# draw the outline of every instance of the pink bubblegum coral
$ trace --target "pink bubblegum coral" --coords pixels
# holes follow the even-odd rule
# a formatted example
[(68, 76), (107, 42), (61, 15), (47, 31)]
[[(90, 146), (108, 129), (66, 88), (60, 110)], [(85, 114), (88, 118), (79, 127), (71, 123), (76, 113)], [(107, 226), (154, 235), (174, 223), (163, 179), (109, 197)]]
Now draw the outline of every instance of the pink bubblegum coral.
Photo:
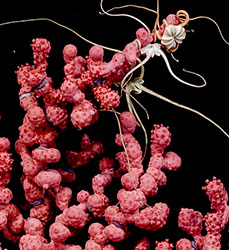
[(156, 241), (156, 246), (155, 250), (172, 250), (173, 246), (173, 244), (169, 243), (169, 240), (167, 240), (160, 242)]
[(209, 250), (212, 249), (217, 250), (221, 250), (221, 246), (220, 241), (221, 236), (219, 235), (215, 236), (217, 235), (208, 234), (204, 237), (203, 244), (203, 248), (201, 249), (205, 250)]
[(10, 141), (5, 137), (0, 137), (0, 188), (2, 188), (6, 186), (9, 182), (11, 177), (10, 170), (12, 170), (12, 165), (14, 160), (11, 158), (12, 154), (7, 152), (10, 148)]
[(103, 146), (101, 142), (97, 141), (90, 141), (90, 139), (88, 135), (84, 134), (81, 139), (81, 145), (82, 151), (78, 152), (72, 151), (67, 152), (67, 159), (69, 166), (70, 164), (72, 168), (77, 168), (77, 167), (85, 165), (95, 158), (97, 155), (101, 155), (103, 151)]
[(46, 110), (46, 113), (49, 120), (54, 126), (57, 126), (61, 128), (62, 129), (66, 129), (67, 125), (67, 122), (68, 114), (66, 110), (58, 106), (48, 106)]
[(76, 57), (78, 52), (77, 47), (72, 44), (69, 44), (65, 46), (63, 50), (63, 55), (65, 63), (69, 63), (71, 61)]
[(160, 187), (165, 185), (167, 181), (167, 178), (164, 172), (159, 169), (158, 169), (155, 167), (151, 167), (149, 166), (146, 171), (146, 173), (152, 176), (156, 182), (157, 186)]
[(31, 218), (31, 217), (26, 220), (24, 225), (24, 229), (27, 235), (28, 234), (33, 235), (37, 235), (44, 236), (44, 227), (41, 221), (36, 218)]
[(55, 148), (44, 148), (40, 147), (38, 148), (37, 148), (32, 151), (32, 155), (35, 160), (42, 163), (55, 163), (59, 161), (61, 157), (61, 155), (59, 150)]
[(111, 158), (105, 157), (107, 158), (101, 158), (103, 159), (99, 160), (99, 167), (100, 171), (104, 172), (105, 171), (109, 169), (109, 170), (115, 166), (115, 163), (113, 159)]
[(140, 53), (139, 50), (138, 45), (134, 42), (130, 42), (132, 43), (127, 44), (124, 49), (123, 51), (126, 59), (127, 60), (129, 64), (131, 64), (132, 67), (136, 65), (137, 59), (138, 58)]
[(139, 205), (137, 201), (135, 200), (134, 196), (129, 195), (128, 197), (124, 198), (121, 200), (120, 201), (120, 205), (121, 211), (125, 214), (133, 214), (138, 211), (139, 207)]
[(140, 181), (140, 189), (146, 196), (147, 197), (152, 197), (156, 195), (157, 193), (158, 188), (157, 187), (157, 183), (154, 178), (150, 175), (146, 173), (147, 174), (142, 175)]
[(82, 92), (81, 91), (76, 83), (73, 79), (66, 79), (62, 84), (60, 89), (62, 94), (68, 102), (75, 103), (73, 104), (78, 104), (82, 102), (85, 98), (85, 94)]
[(56, 170), (52, 169), (47, 169), (49, 170), (42, 171), (35, 177), (33, 179), (36, 184), (46, 190), (46, 189), (50, 188), (54, 188), (60, 185), (61, 181), (61, 177), (60, 173)]
[[(11, 156), (7, 151), (9, 147), (9, 140), (0, 137), (0, 228), (3, 232), (4, 237), (15, 242), (20, 240), (20, 248), (26, 250), (38, 249), (45, 250), (82, 250), (82, 246), (71, 244), (64, 244), (68, 237), (76, 236), (85, 228), (91, 217), (97, 217), (107, 225), (93, 223), (88, 227), (89, 239), (85, 245), (85, 250), (112, 250), (116, 248), (109, 241), (117, 242), (125, 239), (133, 225), (141, 229), (156, 231), (166, 224), (170, 210), (167, 204), (160, 202), (152, 206), (148, 205), (146, 197), (152, 197), (157, 194), (158, 188), (166, 184), (167, 178), (163, 170), (176, 171), (181, 165), (181, 158), (174, 152), (165, 152), (171, 141), (171, 134), (168, 128), (162, 125), (155, 125), (151, 133), (151, 158), (147, 169), (143, 167), (143, 154), (139, 141), (133, 136), (137, 123), (133, 113), (123, 111), (120, 115), (121, 133), (116, 135), (115, 143), (123, 148), (114, 157), (119, 165), (116, 169), (116, 162), (111, 158), (106, 157), (99, 161), (99, 169), (100, 173), (96, 172), (92, 180), (93, 195), (84, 190), (79, 190), (76, 197), (78, 205), (69, 206), (73, 191), (70, 187), (75, 187), (76, 174), (81, 172), (75, 168), (85, 165), (103, 153), (103, 146), (101, 142), (91, 141), (88, 135), (84, 134), (81, 139), (79, 152), (73, 151), (67, 151), (66, 155), (68, 166), (62, 167), (60, 160), (63, 146), (60, 152), (56, 147), (61, 142), (55, 139), (68, 125), (68, 114), (70, 109), (72, 125), (81, 133), (84, 128), (98, 121), (98, 112), (96, 101), (100, 102), (101, 107), (108, 110), (119, 106), (120, 100), (118, 92), (112, 89), (114, 83), (122, 82), (127, 73), (135, 66), (140, 55), (140, 49), (160, 37), (166, 28), (166, 24), (178, 25), (182, 21), (184, 12), (179, 15), (169, 15), (157, 32), (156, 27), (152, 33), (142, 27), (136, 32), (137, 39), (127, 44), (122, 52), (116, 53), (109, 62), (104, 62), (104, 51), (102, 47), (97, 45), (93, 46), (85, 58), (78, 56), (78, 49), (70, 43), (63, 50), (65, 64), (64, 69), (65, 76), (61, 88), (53, 89), (54, 82), (47, 74), (48, 58), (51, 48), (49, 40), (41, 38), (33, 39), (32, 44), (34, 65), (30, 66), (27, 64), (18, 68), (17, 79), (20, 86), (19, 97), (21, 106), (26, 113), (22, 124), (19, 129), (19, 139), (15, 145), (16, 152), (20, 155), (23, 174), (20, 180), (25, 192), (26, 204), (20, 204), (20, 209), (15, 205), (11, 203), (12, 193), (6, 186), (9, 182), (12, 162)], [(177, 248), (186, 247), (190, 250), (196, 249), (195, 244), (201, 249), (220, 249), (220, 234), (228, 221), (228, 196), (223, 185), (214, 177), (212, 182), (207, 181), (207, 186), (203, 188), (209, 197), (214, 213), (207, 213), (203, 219), (201, 214), (191, 209), (182, 209), (179, 215), (179, 226), (193, 236), (196, 243), (183, 239), (177, 243)], [(109, 206), (109, 199), (105, 188), (117, 177), (121, 179), (122, 189), (117, 192), (118, 204)], [(149, 241), (145, 238), (135, 245), (138, 250), (146, 250), (150, 248)], [(170, 250), (173, 246), (166, 240), (162, 242), (156, 242), (156, 249)], [(50, 241), (44, 238), (44, 230), (50, 225), (49, 231)], [(203, 220), (208, 234), (201, 236)], [(25, 220), (19, 210), (31, 216)], [(53, 163), (58, 163), (57, 169)]]
[(121, 182), (122, 186), (129, 190), (132, 190), (138, 187), (139, 185), (139, 178), (141, 174), (141, 172), (136, 168), (132, 168), (128, 173), (124, 174), (121, 178)]
[(0, 152), (4, 152), (9, 150), (10, 148), (10, 143), (9, 139), (5, 137), (1, 137), (0, 140)]
[(105, 233), (106, 237), (115, 242), (120, 241), (122, 241), (125, 237), (125, 231), (122, 229), (118, 227), (113, 224), (109, 224), (111, 225), (106, 226), (104, 230), (104, 235)]
[(124, 214), (123, 214), (118, 206), (114, 206), (114, 205), (112, 206), (108, 206), (105, 211), (104, 215), (107, 222), (110, 224), (114, 222), (116, 222), (124, 226), (125, 225), (127, 224), (126, 218), (125, 218)]
[(88, 198), (90, 195), (88, 191), (82, 190), (81, 191), (77, 193), (77, 197), (76, 197), (78, 202), (81, 203), (86, 203), (88, 199)]
[(167, 152), (164, 156), (163, 163), (163, 167), (161, 168), (171, 171), (175, 171), (180, 168), (181, 164), (181, 159), (175, 152), (169, 151), (171, 152)]
[(27, 146), (32, 146), (35, 144), (41, 144), (45, 146), (49, 145), (53, 145), (55, 137), (53, 129), (48, 125), (46, 117), (43, 110), (38, 107), (34, 107), (29, 109), (25, 116), (23, 120), (23, 124), (19, 127), (20, 135), (20, 140)]
[(124, 54), (120, 53), (116, 53), (113, 57), (108, 63), (104, 62), (103, 61), (103, 57), (104, 53), (103, 49), (100, 46), (96, 45), (90, 49), (88, 58), (87, 59), (87, 64), (88, 68), (92, 74), (95, 78), (106, 78), (110, 77), (115, 78), (117, 82), (119, 78), (124, 76), (125, 71), (123, 71), (123, 66), (125, 65), (126, 61)]
[(189, 232), (187, 233), (193, 236), (199, 235), (201, 233), (203, 226), (202, 228), (202, 223), (203, 217), (201, 213), (192, 209), (182, 208), (179, 214), (178, 221), (178, 226), (183, 229), (183, 230)]
[(104, 190), (105, 187), (111, 183), (112, 177), (111, 175), (104, 173), (103, 174), (99, 174), (93, 177), (92, 182), (92, 186), (94, 193), (101, 194), (103, 194)]
[(47, 198), (45, 198), (40, 201), (39, 202), (37, 206), (37, 204), (33, 206), (30, 210), (30, 217), (36, 218), (40, 220), (44, 224), (51, 220), (53, 212), (51, 209), (51, 200)]
[(105, 210), (109, 204), (109, 200), (107, 196), (104, 194), (93, 194), (88, 197), (88, 201), (87, 202), (92, 212), (95, 217), (102, 217), (104, 213)]
[[(115, 142), (118, 146), (122, 146), (121, 138), (123, 139), (124, 144), (126, 144), (126, 152), (124, 151), (118, 152), (116, 155), (116, 159), (119, 163), (120, 166), (119, 171), (122, 172), (126, 172), (133, 167), (133, 168), (137, 168), (141, 169), (143, 168), (142, 163), (142, 152), (141, 147), (137, 140), (131, 135), (129, 134), (125, 134), (121, 137), (120, 134), (117, 134), (116, 137)], [(126, 154), (127, 151), (127, 156)], [(128, 154), (128, 159), (127, 157)], [(129, 162), (128, 160), (129, 158)]]
[(92, 239), (98, 244), (102, 246), (104, 246), (106, 244), (110, 241), (104, 233), (104, 226), (102, 224), (98, 223), (93, 223), (89, 226), (88, 231), (89, 234), (91, 239)]
[(85, 245), (85, 250), (92, 250), (90, 249), (99, 250), (103, 250), (103, 247), (99, 244), (94, 241), (94, 240), (91, 239), (87, 241)]
[(138, 242), (135, 246), (135, 250), (149, 250), (150, 248), (150, 243), (148, 238), (147, 237), (143, 237), (142, 239), (138, 241)]
[(5, 206), (9, 204), (13, 197), (13, 195), (12, 191), (8, 188), (0, 188), (0, 206)]
[(135, 130), (137, 122), (135, 117), (131, 112), (125, 111), (120, 114), (120, 120), (122, 132), (125, 134), (132, 134)]
[[(64, 49), (64, 58), (67, 63), (64, 67), (64, 71), (67, 78), (76, 78), (80, 77), (83, 72), (85, 71), (86, 61), (83, 57), (79, 56), (75, 56), (74, 58), (70, 58), (73, 57), (73, 53), (72, 55), (67, 54), (65, 48)], [(71, 59), (73, 60), (70, 60)]]
[(48, 55), (50, 52), (51, 48), (50, 43), (47, 39), (41, 38), (35, 38), (37, 39), (33, 39), (32, 42), (31, 46), (34, 53), (41, 53), (45, 55)]
[(169, 213), (169, 209), (166, 203), (157, 203), (153, 206), (155, 207), (148, 207), (144, 209), (141, 210), (138, 216), (135, 217), (135, 224), (136, 226), (146, 230), (150, 230), (155, 231), (161, 228), (166, 224), (168, 217)]
[(217, 211), (224, 211), (227, 205), (228, 197), (228, 195), (222, 182), (215, 177), (214, 176), (212, 181), (207, 180), (206, 182), (207, 186), (203, 187), (202, 189), (206, 191), (206, 193), (208, 196), (211, 203), (211, 209), (215, 209)]
[(59, 222), (55, 222), (50, 226), (49, 231), (50, 238), (55, 242), (58, 243), (62, 243), (70, 236), (70, 232), (68, 228), (61, 223)]
[(65, 209), (63, 212), (63, 219), (66, 225), (68, 225), (76, 229), (82, 229), (88, 222), (90, 218), (89, 214), (88, 214), (81, 209), (75, 205), (74, 205), (70, 207)]
[[(228, 207), (227, 203), (228, 199), (228, 195), (223, 184), (214, 176), (212, 181), (207, 180), (206, 183), (208, 185), (203, 187), (211, 202), (211, 209), (215, 209), (217, 211), (213, 213), (207, 213), (203, 220), (202, 214), (191, 209), (181, 209), (178, 219), (178, 226), (182, 228), (182, 229), (186, 231), (194, 237), (196, 245), (201, 249), (221, 249), (221, 245), (220, 241), (221, 237), (221, 232), (224, 228), (229, 219), (228, 212)], [(201, 236), (202, 226), (202, 222), (204, 219), (207, 233), (205, 236)]]
[(2, 230), (6, 227), (7, 223), (7, 213), (6, 213), (2, 211), (0, 211), (0, 230)]
[(80, 246), (78, 245), (68, 244), (64, 246), (64, 249), (67, 250), (82, 250), (84, 249)]
[(111, 89), (107, 86), (105, 85), (101, 85), (99, 84), (92, 90), (95, 96), (95, 98), (99, 103), (100, 101), (100, 107), (105, 109), (106, 110), (110, 110), (110, 109), (118, 107), (120, 103), (120, 97), (117, 91), (115, 91)]
[(41, 200), (43, 198), (45, 191), (40, 187), (33, 181), (29, 178), (27, 177), (23, 177), (22, 179), (22, 183), (25, 194), (25, 197), (28, 202), (33, 202), (37, 200)]
[(32, 235), (26, 234), (27, 235), (23, 235), (20, 239), (19, 246), (20, 250), (32, 250), (43, 249), (44, 245), (43, 244), (42, 238), (36, 235)]
[(141, 43), (141, 47), (145, 47), (148, 44), (153, 41), (153, 37), (151, 33), (150, 35), (145, 28), (139, 28), (136, 33), (137, 38), (140, 42)]
[(154, 130), (151, 131), (151, 155), (155, 154), (156, 153), (163, 153), (165, 148), (170, 144), (171, 140), (171, 134), (168, 129), (168, 127), (164, 127), (163, 125), (154, 125)]
[(192, 245), (191, 241), (187, 239), (184, 238), (180, 239), (178, 242), (177, 240), (176, 246), (176, 250), (195, 250), (195, 249)]
[(89, 101), (87, 100), (83, 100), (78, 106), (74, 106), (72, 111), (71, 115), (70, 115), (73, 126), (77, 128), (82, 128), (90, 125), (97, 121), (98, 117), (98, 112), (94, 105)]
[(68, 187), (59, 187), (59, 189), (57, 193), (55, 198), (56, 206), (62, 211), (64, 211), (68, 206), (72, 197), (72, 190)]

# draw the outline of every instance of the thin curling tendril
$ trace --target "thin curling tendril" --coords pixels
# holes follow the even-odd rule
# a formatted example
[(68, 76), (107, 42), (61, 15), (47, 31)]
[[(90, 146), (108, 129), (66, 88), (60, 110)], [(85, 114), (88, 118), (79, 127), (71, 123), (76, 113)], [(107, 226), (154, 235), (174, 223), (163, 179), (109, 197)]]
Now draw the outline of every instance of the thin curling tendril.
[(200, 19), (205, 19), (209, 20), (215, 24), (223, 41), (228, 45), (229, 45), (229, 43), (224, 37), (219, 25), (218, 24), (215, 20), (207, 16), (196, 16), (198, 17), (194, 17), (189, 19), (190, 21), (194, 21)]
[(229, 139), (229, 134), (220, 126), (215, 122), (208, 117), (203, 114), (200, 112), (196, 110), (182, 104), (180, 104), (165, 97), (147, 88), (140, 84), (136, 83), (136, 87), (141, 90), (147, 93), (164, 101), (168, 103), (178, 107), (189, 111), (193, 113), (195, 113), (211, 123), (227, 136)]
[(105, 14), (109, 16), (118, 17), (122, 17), (120, 16), (124, 17), (128, 17), (132, 19), (133, 19), (138, 22), (144, 27), (145, 27), (145, 28), (150, 35), (151, 32), (147, 25), (139, 19), (131, 15), (127, 14), (111, 14), (108, 12), (104, 10), (103, 5), (103, 0), (101, 0), (100, 5), (101, 11), (102, 9), (103, 14)]
[[(149, 119), (149, 115), (147, 111), (144, 106), (137, 101), (136, 98), (133, 97), (127, 89), (125, 89), (125, 88), (129, 81), (126, 81), (127, 78), (134, 72), (139, 68), (143, 68), (144, 64), (149, 61), (151, 57), (153, 57), (155, 55), (161, 55), (165, 62), (170, 74), (177, 80), (182, 83), (191, 87), (200, 88), (206, 86), (207, 83), (205, 79), (200, 75), (194, 72), (187, 70), (183, 69), (183, 71), (197, 76), (201, 78), (202, 79), (204, 83), (201, 85), (195, 85), (185, 81), (176, 76), (172, 70), (169, 62), (164, 52), (160, 49), (159, 44), (154, 44), (149, 46), (149, 49), (142, 48), (146, 51), (145, 52), (146, 56), (143, 61), (139, 61), (139, 64), (138, 64), (127, 73), (122, 80), (120, 85), (121, 87), (122, 92), (123, 91), (130, 97), (138, 103), (138, 105), (142, 107), (146, 113), (147, 117), (147, 119)], [(130, 104), (130, 100), (131, 99), (127, 98), (128, 101), (127, 101), (130, 112), (132, 112), (132, 108)], [(143, 74), (141, 71), (141, 76), (138, 78), (141, 79), (143, 78), (144, 71)]]
[(77, 36), (81, 39), (88, 43), (92, 45), (97, 45), (103, 48), (103, 49), (115, 52), (123, 53), (123, 52), (117, 49), (116, 49), (109, 47), (98, 44), (87, 39), (74, 30), (69, 27), (58, 22), (52, 19), (43, 17), (45, 18), (35, 18), (19, 20), (10, 21), (2, 23), (0, 23), (0, 27), (3, 26), (12, 24), (23, 23), (32, 22), (41, 21), (45, 21), (50, 22), (62, 28), (71, 32)]
[[(145, 128), (135, 108), (132, 101), (131, 102), (131, 97), (130, 92), (132, 91), (130, 85), (131, 87), (131, 84), (127, 84), (126, 88), (125, 86), (126, 99), (129, 111), (134, 114), (137, 120), (139, 125), (143, 131), (145, 139), (145, 144), (143, 156), (143, 161), (145, 157), (147, 152), (148, 138), (148, 136)], [(142, 78), (138, 78), (133, 81), (135, 81), (139, 79), (139, 80)], [(140, 73), (143, 74), (143, 72)], [(147, 110), (146, 111), (148, 114)]]
[(145, 144), (143, 156), (142, 160), (144, 160), (145, 157), (147, 152), (148, 144), (148, 137), (147, 132), (144, 126), (144, 125), (141, 120), (139, 116), (138, 115), (137, 111), (136, 111), (134, 106), (132, 102), (131, 104), (133, 112), (135, 115), (143, 131), (145, 139)]
[(196, 73), (183, 69), (183, 71), (188, 73), (193, 74), (199, 77), (203, 80), (204, 83), (202, 85), (198, 85), (192, 84), (188, 82), (183, 80), (176, 76), (174, 72), (172, 70), (169, 62), (168, 59), (165, 54), (160, 48), (158, 51), (164, 60), (168, 70), (171, 75), (178, 81), (188, 86), (196, 88), (200, 88), (205, 87), (207, 83), (205, 79), (200, 75)]
[[(133, 8), (142, 9), (153, 13), (157, 15), (157, 17), (154, 25), (154, 29), (155, 31), (157, 26), (159, 29), (160, 24), (159, 26), (159, 12), (158, 10), (156, 11), (152, 9), (142, 6), (132, 4), (128, 4), (128, 5), (117, 6), (110, 9), (105, 12), (109, 13), (112, 12), (114, 10), (126, 8), (133, 7)], [(106, 13), (102, 13), (100, 14), (104, 14)], [(134, 19), (136, 20), (135, 17)]]

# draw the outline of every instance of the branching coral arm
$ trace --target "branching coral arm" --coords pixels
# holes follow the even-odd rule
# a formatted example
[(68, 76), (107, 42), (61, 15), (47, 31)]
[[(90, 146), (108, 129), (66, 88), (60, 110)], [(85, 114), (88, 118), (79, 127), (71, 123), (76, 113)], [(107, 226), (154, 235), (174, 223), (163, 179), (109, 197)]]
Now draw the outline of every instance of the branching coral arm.
[(181, 108), (189, 111), (195, 113), (211, 123), (227, 136), (229, 139), (229, 134), (220, 126), (212, 120), (200, 112), (187, 106), (180, 104), (169, 99), (147, 88), (140, 84), (136, 83), (135, 87), (149, 94), (158, 98), (171, 104)]
[[(135, 117), (136, 117), (140, 127), (142, 128), (144, 134), (145, 140), (145, 147), (143, 155), (143, 161), (146, 155), (148, 143), (148, 136), (145, 128), (139, 116), (138, 115), (137, 111), (136, 111), (132, 101), (131, 102), (131, 98), (134, 98), (134, 100), (146, 111), (147, 117), (148, 119), (149, 117), (147, 110), (135, 99), (131, 94), (131, 91), (136, 89), (132, 89), (132, 85), (131, 82), (136, 83), (134, 82), (138, 81), (143, 83), (144, 71), (144, 67), (142, 64), (141, 69), (141, 71), (139, 76), (132, 81), (128, 82), (128, 83), (125, 87), (125, 91), (128, 108), (131, 113), (134, 113)], [(138, 59), (139, 64), (142, 62), (140, 61), (142, 60)], [(137, 92), (139, 93), (143, 92), (141, 91)]]
[[(134, 182), (133, 178), (131, 173), (130, 162), (129, 156), (124, 142), (123, 136), (122, 134), (120, 121), (116, 112), (112, 107), (112, 110), (116, 118), (118, 125), (120, 136), (123, 148), (126, 155), (128, 166), (128, 172), (130, 173), (130, 177), (132, 184), (140, 199), (141, 199), (141, 197)], [(148, 204), (144, 203), (146, 206), (150, 206)]]
[[(147, 151), (148, 142), (148, 138), (146, 130), (136, 110), (135, 109), (135, 108), (132, 101), (131, 102), (131, 97), (134, 97), (129, 93), (132, 91), (131, 88), (131, 84), (128, 84), (125, 89), (127, 103), (129, 111), (134, 114), (139, 124), (139, 125), (142, 129), (144, 134), (145, 140), (145, 147), (143, 155), (143, 159), (144, 159)], [(148, 113), (147, 110), (146, 112)]]

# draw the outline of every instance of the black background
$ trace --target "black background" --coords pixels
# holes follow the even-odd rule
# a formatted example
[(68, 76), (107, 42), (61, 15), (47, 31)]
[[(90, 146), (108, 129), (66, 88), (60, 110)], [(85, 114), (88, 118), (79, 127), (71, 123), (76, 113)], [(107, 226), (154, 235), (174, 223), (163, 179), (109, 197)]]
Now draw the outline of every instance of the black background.
[[(156, 232), (145, 232), (133, 229), (132, 235), (123, 242), (116, 245), (118, 249), (132, 249), (137, 239), (146, 234), (151, 240), (153, 250), (155, 240), (163, 240), (167, 237), (173, 243), (183, 237), (190, 237), (177, 226), (177, 217), (181, 207), (193, 208), (205, 214), (211, 211), (208, 199), (201, 187), (205, 184), (205, 179), (212, 179), (213, 175), (221, 180), (229, 191), (228, 164), (228, 158), (229, 138), (207, 121), (193, 113), (186, 111), (143, 93), (137, 97), (151, 115), (148, 121), (142, 109), (135, 105), (147, 129), (149, 135), (154, 124), (163, 124), (170, 127), (172, 135), (172, 142), (168, 149), (178, 153), (182, 159), (182, 167), (176, 172), (167, 173), (168, 180), (166, 186), (159, 189), (158, 195), (148, 202), (152, 205), (158, 201), (166, 202), (171, 209), (168, 223), (163, 229)], [(178, 82), (169, 74), (161, 57), (153, 59), (145, 65), (145, 86), (173, 100), (198, 110), (213, 120), (221, 126), (229, 133), (228, 109), (229, 105), (228, 90), (228, 68), (229, 46), (223, 42), (215, 25), (207, 20), (197, 20), (189, 22), (188, 29), (193, 29), (194, 33), (188, 33), (186, 39), (174, 55), (180, 62), (176, 62), (167, 54), (174, 72), (182, 78), (195, 84), (202, 84), (201, 80), (182, 71), (183, 67), (203, 75), (208, 83), (205, 88), (199, 89), (188, 87)], [(19, 65), (27, 63), (32, 64), (32, 51), (30, 45), (33, 38), (40, 37), (48, 39), (51, 43), (52, 48), (49, 59), (48, 73), (53, 79), (55, 83), (54, 87), (59, 87), (64, 78), (63, 67), (62, 50), (65, 45), (71, 43), (77, 46), (79, 55), (86, 56), (91, 45), (86, 43), (72, 33), (49, 22), (41, 21), (0, 26), (0, 53), (1, 57), (0, 68), (1, 79), (0, 104), (1, 119), (0, 124), (0, 136), (8, 137), (13, 145), (18, 136), (18, 128), (22, 123), (24, 112), (19, 105), (18, 97), (19, 85), (17, 84), (15, 71)], [(128, 17), (110, 17), (100, 14), (99, 0), (86, 0), (82, 1), (61, 1), (57, 2), (45, 1), (36, 1), (28, 3), (21, 1), (14, 4), (8, 3), (0, 8), (0, 23), (16, 20), (43, 17), (50, 18), (75, 30), (88, 39), (96, 43), (122, 50), (126, 44), (135, 39), (135, 31), (142, 26)], [(105, 149), (104, 155), (112, 157), (117, 149), (114, 144), (114, 137), (118, 130), (117, 124), (113, 114), (106, 112), (101, 112), (99, 123), (80, 132), (71, 128), (62, 134), (58, 140), (59, 149), (75, 149), (79, 143), (79, 136), (86, 131), (94, 139), (98, 139), (103, 142)], [(171, 13), (175, 13), (180, 9), (185, 9), (191, 17), (202, 15), (210, 16), (218, 22), (225, 36), (229, 41), (228, 24), (228, 17), (226, 1), (213, 2), (192, 0), (193, 1), (160, 1), (160, 21)], [(77, 180), (74, 187), (74, 193), (83, 188), (90, 190), (91, 182), (90, 178), (99, 172), (96, 161), (83, 169), (77, 170)], [(14, 202), (19, 204), (22, 199), (22, 192), (18, 186), (21, 172), (20, 159), (11, 147), (11, 151), (15, 160), (13, 166), (13, 176), (9, 186), (14, 192)], [(118, 12), (136, 15), (152, 29), (156, 16), (149, 12), (129, 8)], [(105, 9), (130, 3), (141, 5), (156, 9), (156, 1), (135, 0), (129, 1), (114, 0), (104, 2)], [(222, 249), (228, 249), (228, 225), (222, 234)], [(115, 205), (115, 188), (108, 188), (106, 193)], [(139, 128), (135, 134), (140, 143), (144, 145), (143, 132)], [(83, 245), (87, 237), (87, 232), (74, 241)], [(2, 238), (3, 247), (17, 249)], [(105, 50), (105, 58), (108, 62), (114, 53)], [(118, 110), (126, 110), (125, 98), (122, 98), (122, 104)], [(149, 153), (143, 163), (146, 168), (149, 158)]]

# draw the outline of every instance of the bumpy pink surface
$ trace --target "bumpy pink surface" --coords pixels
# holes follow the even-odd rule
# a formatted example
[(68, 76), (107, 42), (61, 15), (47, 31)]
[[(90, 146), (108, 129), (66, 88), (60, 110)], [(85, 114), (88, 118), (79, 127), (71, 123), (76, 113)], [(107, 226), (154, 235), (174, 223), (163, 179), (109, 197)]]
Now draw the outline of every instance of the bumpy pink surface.
[(166, 240), (162, 242), (158, 242), (157, 240), (156, 245), (156, 246), (155, 250), (172, 250), (173, 246), (168, 240)]
[(68, 207), (72, 197), (72, 190), (68, 187), (61, 187), (59, 191), (56, 195), (55, 200), (57, 207), (62, 211), (63, 211)]
[(176, 249), (179, 250), (195, 250), (192, 245), (191, 241), (187, 239), (183, 238), (184, 239), (179, 239), (181, 240), (177, 241), (176, 245)]
[(168, 217), (169, 213), (169, 209), (166, 203), (157, 203), (153, 206), (155, 207), (148, 207), (140, 211), (139, 215), (135, 217), (135, 224), (136, 226), (146, 230), (151, 230), (155, 231), (161, 228), (166, 224)]
[[(194, 237), (196, 245), (201, 249), (221, 249), (221, 245), (220, 241), (221, 237), (221, 232), (224, 228), (229, 219), (227, 201), (228, 203), (228, 195), (223, 184), (222, 184), (220, 180), (215, 177), (213, 177), (212, 181), (206, 179), (206, 184), (203, 188), (208, 196), (211, 203), (211, 209), (216, 210), (212, 213), (208, 213), (203, 217), (201, 213), (192, 209), (187, 209), (182, 208), (179, 214), (178, 221), (178, 226), (188, 233)], [(207, 233), (204, 237), (202, 234), (203, 224), (204, 220)]]
[(182, 208), (179, 214), (178, 221), (178, 226), (188, 233), (189, 234), (193, 236), (198, 235), (201, 233), (202, 229), (202, 223), (203, 217), (201, 213), (192, 209), (184, 208)]
[(125, 134), (132, 134), (135, 130), (137, 122), (135, 116), (130, 112), (125, 111), (120, 114), (120, 120), (122, 132)]
[[(61, 131), (66, 130), (69, 125), (81, 130), (95, 123), (99, 118), (99, 108), (109, 110), (120, 107), (120, 92), (114, 89), (114, 84), (122, 81), (123, 77), (135, 66), (140, 55), (140, 49), (156, 40), (156, 32), (150, 33), (142, 27), (136, 33), (136, 39), (125, 46), (122, 52), (115, 53), (109, 62), (104, 61), (104, 49), (99, 45), (92, 46), (85, 58), (81, 57), (76, 46), (72, 44), (66, 45), (63, 50), (63, 58), (65, 63), (63, 71), (65, 75), (60, 87), (56, 89), (52, 78), (47, 75), (48, 59), (51, 48), (50, 42), (43, 38), (34, 38), (31, 45), (33, 52), (33, 65), (26, 64), (19, 67), (16, 73), (19, 86), (19, 101), (25, 115), (19, 130), (19, 137), (15, 144), (15, 149), (21, 158), (22, 175), (20, 181), (23, 189), (26, 202), (18, 207), (12, 203), (13, 193), (7, 186), (10, 180), (13, 163), (9, 140), (4, 137), (0, 137), (0, 228), (5, 238), (15, 243), (19, 242), (20, 250), (83, 250), (82, 246), (71, 244), (66, 244), (66, 239), (77, 237), (84, 228), (88, 227), (88, 239), (84, 245), (84, 250), (116, 250), (112, 242), (118, 242), (124, 240), (130, 233), (130, 227), (135, 226), (141, 229), (155, 231), (164, 227), (168, 219), (170, 209), (166, 203), (158, 202), (150, 206), (147, 202), (147, 198), (156, 196), (160, 187), (166, 185), (167, 181), (166, 171), (177, 171), (181, 166), (181, 159), (177, 153), (165, 150), (171, 144), (171, 134), (168, 127), (161, 125), (155, 125), (151, 132), (151, 154), (148, 167), (143, 168), (143, 153), (142, 146), (134, 136), (137, 123), (134, 115), (126, 110), (119, 115), (121, 130), (114, 138), (114, 142), (120, 150), (111, 157), (103, 157), (104, 145), (99, 141), (94, 141), (87, 134), (83, 134), (79, 142), (79, 152), (70, 149), (64, 155), (57, 147), (56, 140)], [(182, 208), (178, 217), (178, 226), (189, 234), (193, 236), (196, 245), (201, 249), (220, 249), (220, 234), (229, 220), (228, 195), (222, 183), (215, 176), (212, 181), (207, 181), (204, 189), (209, 198), (213, 212), (207, 214), (203, 217), (201, 213), (192, 209)], [(91, 191), (79, 190), (73, 198), (74, 193), (72, 188), (79, 177), (76, 168), (85, 166), (91, 161), (98, 171), (91, 179)], [(111, 204), (107, 188), (120, 179), (121, 188), (117, 192), (117, 205)], [(175, 244), (177, 249), (194, 250), (193, 243), (186, 239), (182, 239)], [(135, 249), (142, 250), (150, 249), (150, 241), (145, 237), (135, 244)], [(167, 240), (156, 242), (156, 250), (170, 250), (174, 246)], [(178, 25), (181, 23), (175, 15), (170, 15), (166, 19), (167, 24)], [(166, 24), (162, 24), (157, 32), (158, 35), (163, 35)], [(29, 214), (29, 218), (24, 219), (20, 209)], [(202, 235), (203, 220), (206, 228), (206, 235)], [(100, 222), (89, 223), (92, 217), (97, 218)], [(45, 232), (48, 228), (50, 240), (45, 239)], [(62, 167), (60, 162), (65, 156), (66, 166)]]
[(135, 246), (135, 249), (144, 250), (149, 250), (150, 248), (150, 242), (148, 238), (147, 237), (143, 237)]
[(104, 230), (104, 234), (105, 234), (107, 238), (115, 242), (118, 241), (122, 241), (125, 237), (125, 233), (122, 229), (117, 227), (113, 224), (109, 224), (111, 225), (106, 226)]
[(61, 223), (60, 222), (56, 222), (52, 224), (49, 229), (49, 233), (50, 237), (53, 241), (58, 243), (62, 243), (70, 236), (70, 232), (68, 228)]
[(44, 227), (42, 223), (39, 219), (35, 218), (28, 218), (25, 222), (24, 227), (25, 233), (28, 234), (33, 235), (37, 235), (44, 236)]
[(111, 89), (107, 86), (106, 85), (102, 85), (98, 84), (93, 90), (93, 92), (97, 101), (100, 102), (100, 106), (106, 110), (110, 110), (110, 109), (118, 107), (120, 103), (120, 97), (117, 91), (115, 91)]
[(73, 110), (70, 117), (71, 117), (71, 120), (75, 128), (82, 128), (90, 125), (97, 121), (98, 117), (98, 112), (97, 110), (91, 102), (87, 100), (83, 100), (78, 106), (74, 106)]

